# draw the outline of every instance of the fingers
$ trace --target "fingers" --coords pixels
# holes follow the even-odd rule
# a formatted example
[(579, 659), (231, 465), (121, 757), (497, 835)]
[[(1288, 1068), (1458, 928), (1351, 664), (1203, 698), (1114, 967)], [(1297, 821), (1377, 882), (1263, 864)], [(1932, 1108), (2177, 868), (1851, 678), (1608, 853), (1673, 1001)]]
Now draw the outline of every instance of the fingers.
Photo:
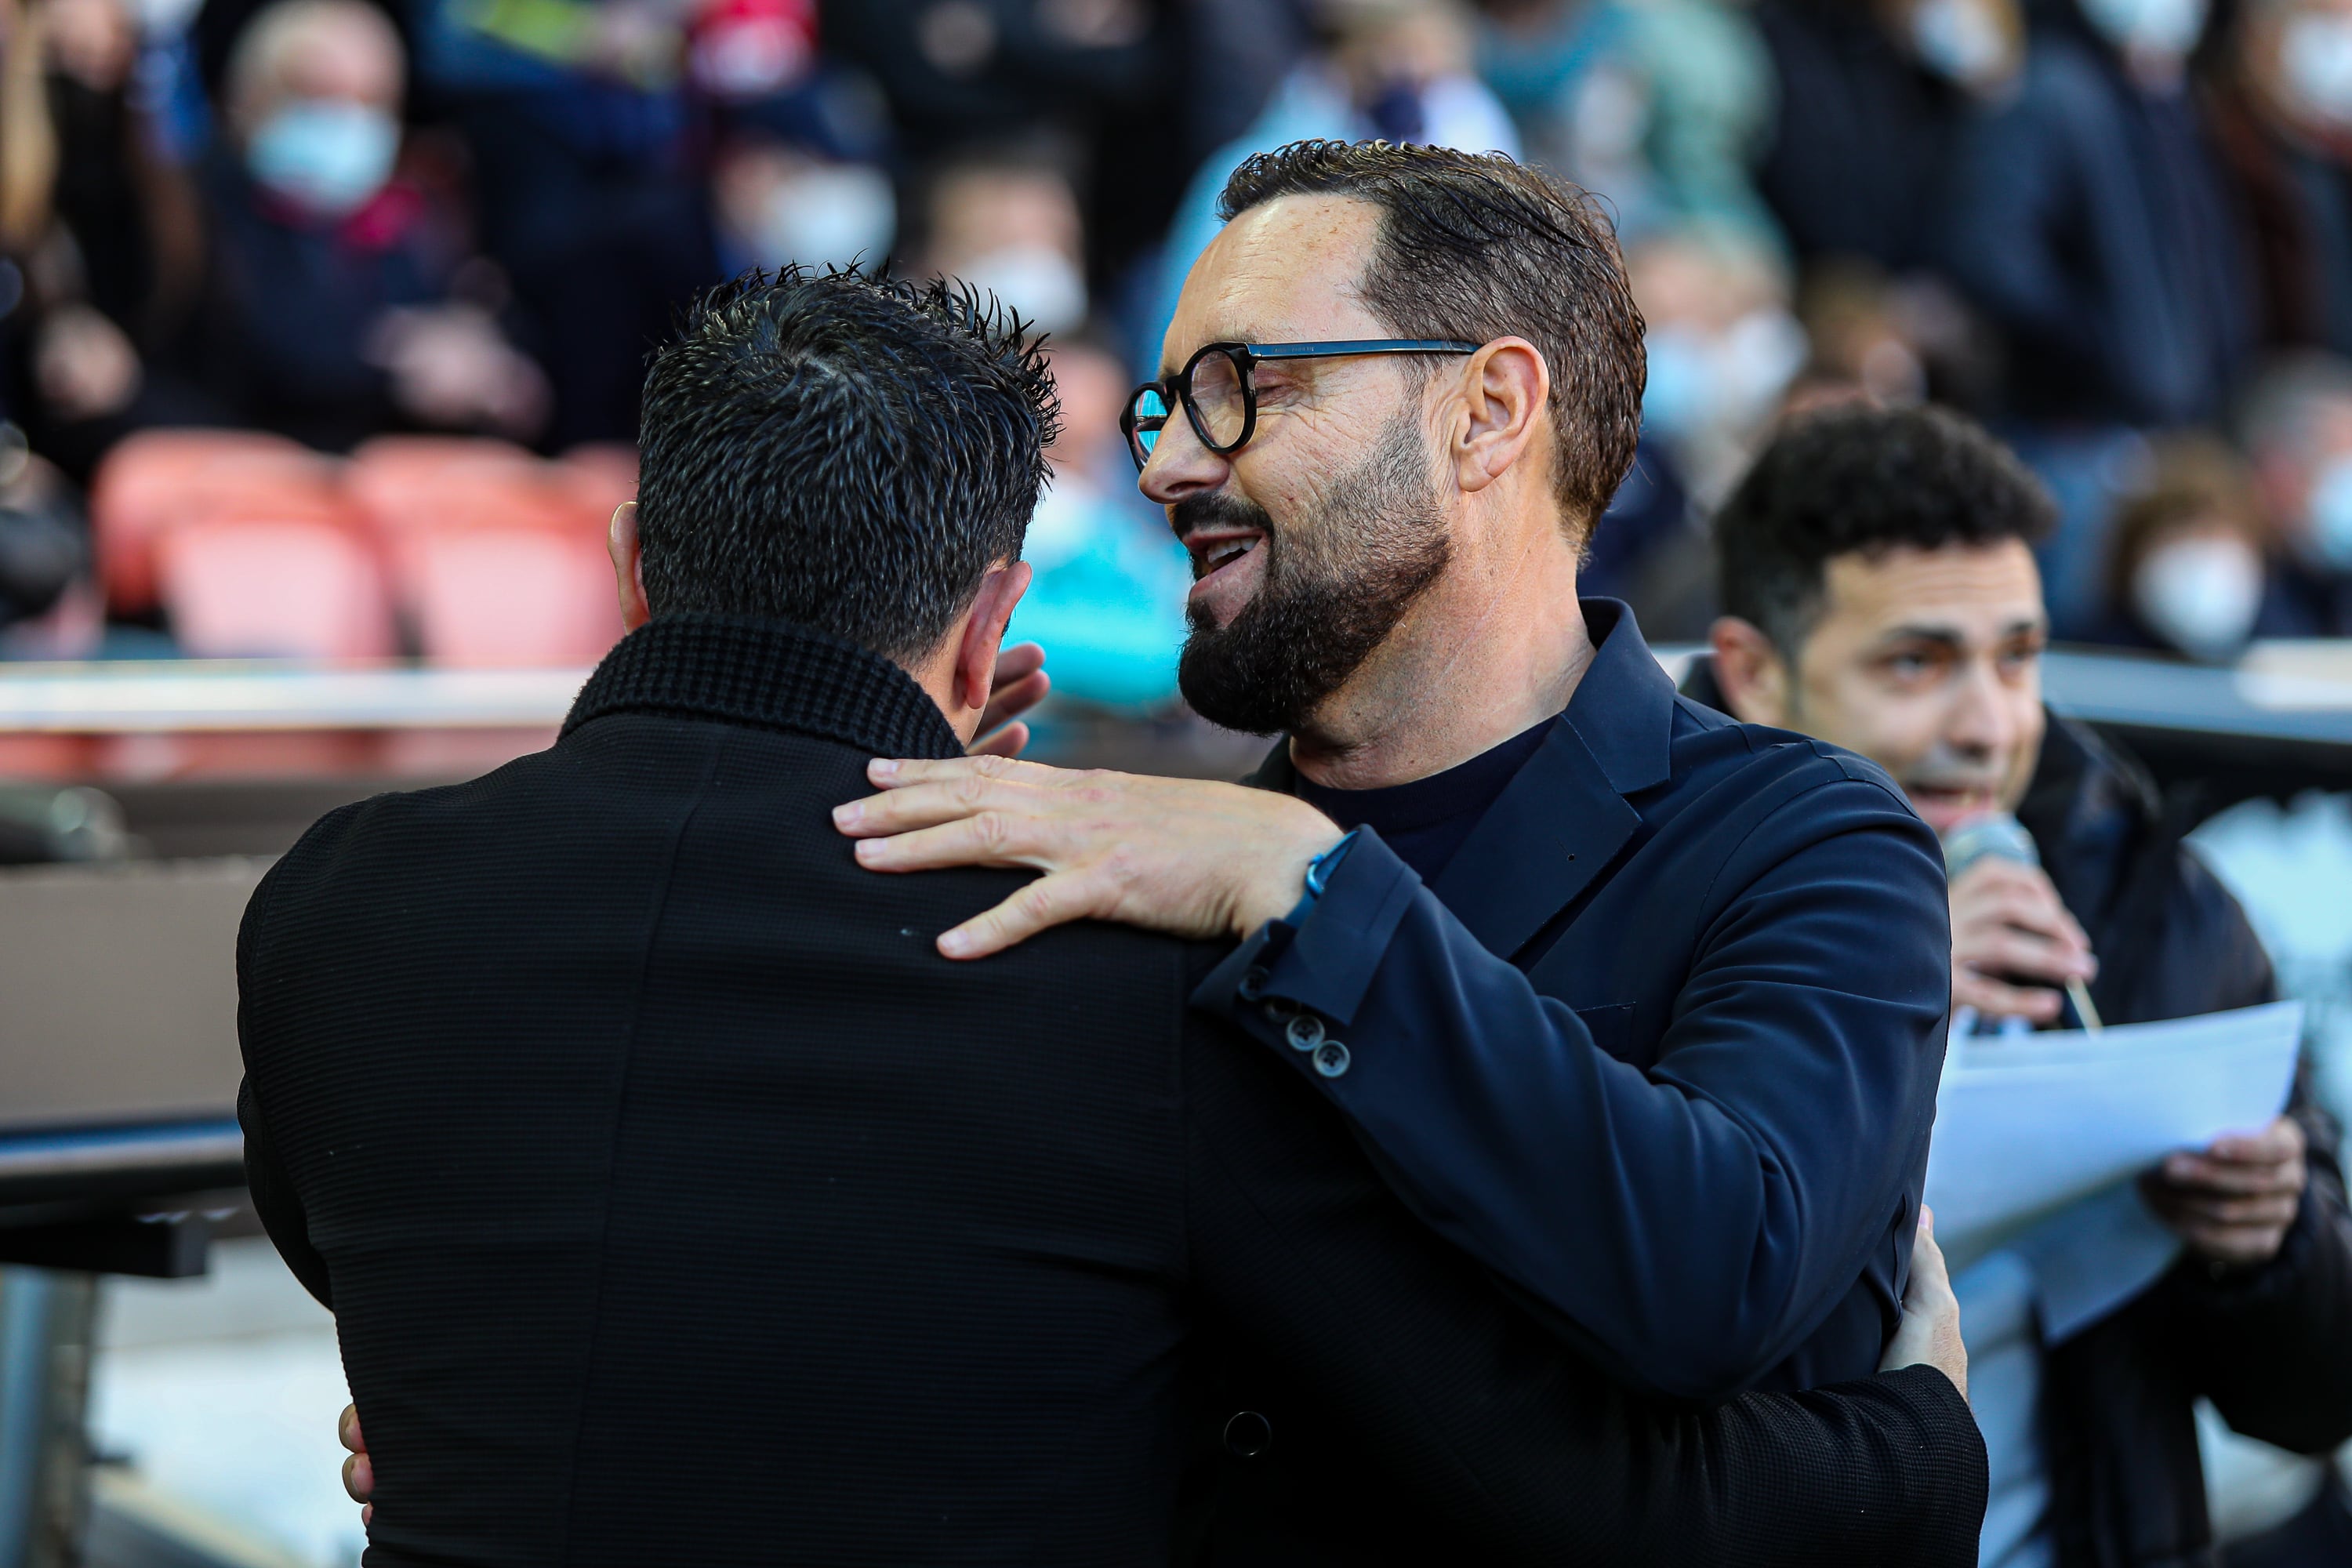
[(2047, 1023), (2058, 1018), (2063, 1000), (2057, 991), (2013, 986), (1962, 968), (1954, 970), (1952, 997), (1954, 1007), (1969, 1006), (1986, 1017), (2022, 1017), (2036, 1023)]
[(363, 1453), (354, 1453), (346, 1459), (342, 1468), (342, 1483), (347, 1493), (353, 1501), (365, 1504), (371, 1501), (374, 1479), (370, 1457)]
[(947, 958), (962, 961), (982, 958), (1007, 949), (1050, 927), (1102, 913), (1085, 879), (1074, 875), (1041, 877), (1006, 900), (940, 935), (938, 949)]
[[(1923, 1205), (1915, 1237), (1911, 1272), (1912, 1288), (1933, 1293), (1951, 1294), (1947, 1261), (1934, 1236), (1932, 1208)], [(1911, 1293), (1906, 1291), (1906, 1302)]]
[(345, 1448), (354, 1454), (363, 1454), (367, 1451), (356, 1410), (355, 1405), (348, 1405), (339, 1418), (338, 1428), (339, 1440)]
[(868, 765), (867, 777), (878, 789), (892, 791), (926, 784), (952, 784), (975, 776), (984, 779), (1008, 780), (1040, 786), (1070, 780), (1075, 774), (1072, 770), (1058, 769), (1040, 763), (992, 757), (969, 757), (945, 760), (875, 758)]
[(2155, 1206), (2178, 1226), (2214, 1230), (2283, 1230), (2291, 1225), (2300, 1204), (2300, 1192), (2224, 1197), (2177, 1193), (2168, 1199), (2158, 1200)]
[(2218, 1195), (2251, 1195), (2283, 1193), (2299, 1194), (2306, 1176), (2300, 1156), (2257, 1164), (2218, 1159), (2185, 1151), (2168, 1157), (2161, 1167), (2162, 1181), (2177, 1192)]
[(1051, 686), (1050, 677), (1041, 669), (1008, 682), (1003, 679), (1003, 666), (1000, 662), (998, 679), (983, 710), (980, 729), (984, 733), (1033, 709), (1047, 695)]
[(968, 754), (975, 756), (987, 755), (1016, 757), (1024, 750), (1031, 737), (1030, 726), (1024, 721), (1013, 721), (975, 742), (968, 750)]
[(2076, 979), (2088, 979), (2095, 969), (2087, 953), (2069, 948), (2035, 934), (2005, 927), (1978, 934), (1965, 943), (1955, 941), (1956, 960), (1977, 972), (2031, 979), (2044, 979), (2059, 984)]
[(1883, 1372), (1920, 1364), (1933, 1365), (1951, 1380), (1964, 1398), (1967, 1393), (1967, 1353), (1961, 1338), (1958, 1303), (1950, 1287), (1947, 1265), (1933, 1236), (1932, 1213), (1923, 1208), (1915, 1244), (1909, 1281), (1905, 1293), (1899, 1324), (1880, 1364)]
[(1006, 758), (991, 755), (966, 759), (960, 764), (974, 771), (889, 790), (886, 793), (845, 803), (832, 812), (836, 829), (852, 837), (879, 837), (966, 819), (988, 810), (1009, 810), (1033, 815), (1043, 803), (1037, 792), (1023, 783), (976, 770), (976, 764), (989, 763), (1000, 768), (1025, 766)]
[(858, 838), (853, 850), (859, 865), (871, 871), (905, 872), (968, 866), (1048, 870), (1069, 868), (1054, 864), (1040, 824), (1034, 818), (988, 809), (924, 827), (901, 829), (888, 837)]
[(2281, 1116), (2258, 1134), (2227, 1134), (2216, 1139), (2204, 1153), (2209, 1160), (2224, 1163), (2259, 1164), (2299, 1162), (2307, 1148), (2307, 1138), (2300, 1123), (2289, 1116)]

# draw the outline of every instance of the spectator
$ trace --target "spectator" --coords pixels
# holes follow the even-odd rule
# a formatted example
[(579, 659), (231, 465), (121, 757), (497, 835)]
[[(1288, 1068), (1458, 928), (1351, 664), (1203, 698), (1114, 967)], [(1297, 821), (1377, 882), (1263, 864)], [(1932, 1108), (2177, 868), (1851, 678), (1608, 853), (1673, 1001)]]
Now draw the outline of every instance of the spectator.
[(776, 270), (793, 263), (845, 266), (858, 259), (877, 267), (889, 255), (897, 224), (896, 193), (887, 174), (872, 163), (827, 160), (779, 139), (754, 132), (732, 135), (715, 158), (711, 184), (717, 255), (722, 268), (734, 275), (754, 266)]
[(205, 353), (207, 382), (240, 421), (337, 450), (389, 427), (483, 429), (527, 437), (541, 421), (548, 388), (537, 367), (506, 342), (488, 311), (452, 294), (458, 258), (435, 232), (419, 194), (395, 178), (404, 64), (396, 35), (379, 11), (360, 0), (281, 0), (254, 19), (231, 58), (226, 110), (228, 142), (210, 173), (215, 229)]
[(8, 405), (37, 447), (83, 479), (113, 440), (138, 425), (200, 417), (205, 410), (173, 369), (201, 284), (202, 231), (194, 191), (162, 152), (163, 139), (131, 87), (140, 45), (136, 20), (121, 0), (43, 0), (21, 9), (13, 2), (0, 10), (11, 39), (0, 78), (0, 237), (14, 268), (7, 283), (16, 295)]
[(1061, 405), (1060, 434), (1046, 453), (1053, 475), (1030, 524), (1023, 552), (1035, 574), (1014, 616), (1007, 642), (1033, 640), (1046, 647), (1055, 690), (1066, 698), (1137, 711), (1166, 707), (1175, 701), (1177, 658), (1187, 630), (1183, 607), (1192, 575), (1188, 557), (1157, 509), (1142, 500), (1118, 422), (1130, 388), (1124, 368), (1115, 355), (1081, 339), (1052, 347), (1051, 361)]
[(1860, 0), (1762, 0), (1755, 14), (1778, 87), (1757, 181), (1801, 259), (1866, 260), (1891, 276), (1913, 274), (1935, 263), (1933, 240), (1955, 133), (1971, 102), (1996, 102), (2012, 89), (2023, 58), (2023, 24), (2015, 0), (1906, 0), (1888, 5)]
[(1751, 182), (1750, 164), (1770, 113), (1771, 82), (1767, 58), (1744, 8), (1706, 0), (1485, 0), (1478, 34), (1478, 70), (1517, 120), (1531, 158), (1609, 197), (1628, 244), (1663, 226), (1696, 221), (1748, 230), (1767, 245), (1779, 245), (1780, 236)]
[[(2233, 898), (2180, 842), (2190, 818), (2162, 799), (2134, 762), (2042, 707), (2038, 668), (2046, 625), (2029, 541), (2052, 521), (2050, 499), (2011, 455), (1968, 422), (1936, 408), (1888, 411), (1849, 403), (1790, 421), (1717, 517), (1724, 618), (1685, 691), (1750, 721), (1796, 729), (1861, 752), (1884, 767), (1939, 833), (1986, 811), (2013, 813), (2039, 843), (2042, 868), (1987, 858), (1951, 887), (1955, 1005), (2050, 1024), (2066, 1006), (2057, 984), (2084, 978), (2108, 1024), (2187, 1016), (2275, 999), (2272, 966)], [(2125, 1191), (2069, 1209), (1956, 1268), (1972, 1373), (1971, 1403), (1986, 1438), (1992, 1490), (1979, 1555), (1984, 1566), (2210, 1563), (2213, 1559), (2193, 1404), (2207, 1398), (2236, 1430), (2305, 1453), (2323, 1453), (2352, 1435), (2352, 1345), (2341, 1330), (2352, 1302), (2352, 1232), (2330, 1129), (2301, 1102), (2263, 1134), (2172, 1156), (2145, 1179), (2146, 1211)], [(2096, 1278), (2107, 1307), (2079, 1305), (2051, 1261), (2061, 1255), (2074, 1279)]]
[(2352, 6), (2342, 0), (2253, 0), (2241, 17), (2229, 71), (2216, 96), (2221, 136), (2251, 213), (2261, 278), (2265, 340), (2277, 346), (2320, 348), (2352, 356)]
[(1045, 332), (1069, 332), (1085, 324), (1089, 309), (1084, 227), (1076, 194), (1066, 174), (1042, 151), (1030, 155), (1013, 151), (972, 155), (950, 163), (932, 174), (925, 205), (920, 271), (950, 277), (990, 293)]
[(2352, 637), (2352, 362), (2315, 354), (2284, 362), (2265, 374), (2249, 393), (2240, 421), (2241, 437), (2263, 499), (2280, 529), (2279, 605), (2268, 627), (2277, 636)]
[(1223, 226), (1217, 198), (1233, 169), (1247, 157), (1297, 141), (1315, 139), (1354, 141), (1371, 138), (1520, 155), (1520, 137), (1502, 104), (1474, 73), (1474, 41), (1467, 19), (1452, 0), (1314, 0), (1321, 46), (1295, 68), (1255, 121), (1238, 139), (1211, 153), (1196, 172), (1168, 232), (1155, 306), (1137, 334), (1136, 352), (1145, 374), (1156, 376), (1160, 339), (1192, 264)]
[(2251, 283), (2242, 256), (2242, 226), (2188, 78), (2188, 59), (2203, 29), (2205, 0), (2060, 0), (2037, 28), (2015, 95), (1978, 110), (1962, 135), (1942, 243), (1957, 280), (2008, 334), (2011, 365), (2006, 395), (2011, 412), (2032, 422), (2095, 422), (2153, 429), (2209, 421), (2220, 413), (2252, 350)]
[[(644, 357), (687, 298), (719, 277), (705, 187), (692, 155), (687, 81), (690, 7), (660, 0), (531, 0), (508, 4), (426, 0), (418, 25), (420, 77), (466, 140), (485, 248), (511, 279), (520, 332), (546, 366), (554, 387), (550, 445), (635, 438)], [(778, 1), (754, 16), (735, 16), (768, 37), (772, 68), (791, 53), (796, 26), (802, 69), (814, 44), (807, 8)], [(730, 53), (721, 47), (692, 63), (728, 80)]]
[(2116, 520), (2107, 583), (2108, 617), (2097, 642), (2162, 650), (2204, 662), (2223, 663), (2235, 659), (2251, 637), (2281, 630), (2281, 585), (2273, 579), (2263, 512), (2242, 465), (2228, 447), (2210, 437), (2189, 435), (2158, 447), (2148, 484), (2126, 499)]

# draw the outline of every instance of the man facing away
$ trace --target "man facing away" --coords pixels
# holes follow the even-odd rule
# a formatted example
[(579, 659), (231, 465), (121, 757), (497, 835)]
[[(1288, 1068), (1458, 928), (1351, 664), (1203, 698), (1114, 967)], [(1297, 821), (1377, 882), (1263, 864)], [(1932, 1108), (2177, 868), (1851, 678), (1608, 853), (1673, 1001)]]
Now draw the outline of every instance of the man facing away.
[[(640, 508), (614, 527), (627, 637), (589, 679), (555, 747), (466, 785), (365, 801), (324, 818), (257, 889), (239, 941), (245, 1120), (255, 1205), (297, 1274), (332, 1309), (376, 1475), (369, 1563), (1144, 1563), (1192, 1557), (1205, 1534), (1222, 1561), (1964, 1563), (1972, 1553), (1984, 1475), (1931, 1242), (1891, 1363), (1942, 1358), (1810, 1394), (1751, 1394), (1707, 1410), (1630, 1396), (1576, 1357), (1392, 1198), (1334, 1114), (1265, 1050), (1185, 1005), (1218, 952), (1109, 925), (1069, 925), (987, 964), (947, 963), (938, 936), (1019, 888), (1003, 871), (871, 878), (829, 820), (876, 754), (953, 758), (979, 725), (1003, 629), (1028, 575), (1017, 554), (1039, 482), (1051, 394), (1034, 355), (954, 292), (792, 273), (718, 294), (648, 376)], [(1183, 1490), (1207, 1455), (1231, 1461), (1345, 1441), (1351, 1464), (1319, 1490), (1205, 1517)], [(1274, 1415), (1218, 1401), (1224, 1356), (1280, 1367), (1297, 1395)]]
[[(2037, 843), (2041, 865), (1988, 857), (1962, 868), (1950, 885), (1954, 1000), (1983, 1016), (2078, 1026), (2063, 986), (2087, 981), (2094, 1011), (2110, 1025), (2179, 1017), (2275, 1000), (2272, 968), (2237, 903), (2180, 840), (2191, 820), (2168, 808), (2134, 762), (2043, 708), (2039, 670), (2048, 622), (2031, 545), (2050, 525), (2051, 505), (2036, 479), (1988, 434), (1948, 411), (1851, 405), (1801, 416), (1780, 432), (1717, 517), (1724, 616), (1685, 690), (1744, 719), (1808, 731), (1872, 757), (1898, 779), (1927, 822), (1947, 833), (1986, 813), (2013, 813)], [(2149, 1208), (2181, 1241), (2179, 1260), (2109, 1315), (2056, 1334), (2028, 1244), (1977, 1261), (1958, 1279), (1994, 1486), (1982, 1548), (1986, 1565), (2203, 1563), (2211, 1541), (2191, 1404), (2205, 1397), (2241, 1432), (2310, 1453), (2352, 1437), (2352, 1244), (2332, 1134), (2302, 1105), (2264, 1131), (2174, 1156), (2147, 1179)]]

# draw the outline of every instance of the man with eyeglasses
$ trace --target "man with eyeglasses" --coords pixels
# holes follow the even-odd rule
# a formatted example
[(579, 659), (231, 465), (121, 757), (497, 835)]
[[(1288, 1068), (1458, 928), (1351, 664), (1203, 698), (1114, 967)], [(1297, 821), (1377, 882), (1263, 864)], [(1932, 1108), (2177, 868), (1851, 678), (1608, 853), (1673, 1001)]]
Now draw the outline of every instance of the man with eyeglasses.
[(877, 794), (835, 814), (874, 871), (986, 863), (1044, 872), (1003, 904), (940, 936), (943, 953), (975, 960), (1070, 919), (1108, 919), (1240, 943), (1192, 1001), (1248, 1032), (1336, 1103), (1416, 1212), (1518, 1289), (1623, 1386), (1689, 1399), (1819, 1385), (1867, 1372), (1899, 1319), (1944, 1045), (1949, 941), (1938, 843), (1881, 769), (1824, 742), (1735, 722), (1675, 695), (1622, 604), (1576, 597), (1579, 553), (1633, 456), (1643, 374), (1643, 329), (1611, 230), (1585, 195), (1500, 155), (1311, 142), (1249, 160), (1225, 187), (1226, 226), (1193, 268), (1164, 343), (1162, 379), (1136, 392), (1125, 422), (1141, 479), (1194, 558), (1181, 689), (1213, 721), (1285, 738), (1246, 787), (1056, 770), (1005, 759), (876, 762)]

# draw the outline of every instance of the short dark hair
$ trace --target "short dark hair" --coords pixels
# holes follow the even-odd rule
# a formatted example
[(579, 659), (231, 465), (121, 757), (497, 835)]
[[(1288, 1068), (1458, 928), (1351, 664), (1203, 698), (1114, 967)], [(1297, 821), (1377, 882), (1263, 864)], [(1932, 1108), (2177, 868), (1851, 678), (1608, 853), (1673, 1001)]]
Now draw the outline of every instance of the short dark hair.
[(1525, 337), (1542, 353), (1551, 375), (1549, 404), (1555, 429), (1554, 489), (1581, 538), (1604, 511), (1634, 457), (1646, 370), (1643, 319), (1633, 300), (1612, 226), (1589, 193), (1505, 155), (1378, 142), (1301, 141), (1245, 159), (1224, 185), (1218, 211), (1224, 219), (1288, 195), (1338, 195), (1367, 201), (1381, 211), (1381, 236), (1360, 284), (1366, 305), (1398, 334), (1479, 342), (1510, 334)]
[(992, 563), (1017, 556), (1046, 470), (1042, 449), (1054, 437), (1057, 405), (1042, 353), (1019, 320), (948, 279), (920, 287), (852, 268), (789, 268), (773, 275), (753, 271), (705, 295), (691, 307), (677, 340), (656, 353), (644, 390), (638, 518), (646, 588), (654, 615), (708, 612), (779, 618), (830, 633), (888, 658), (907, 658), (934, 648), (970, 603)]
[(1903, 546), (1932, 551), (1954, 544), (1985, 546), (2009, 540), (2037, 542), (2054, 526), (2055, 507), (2043, 485), (2008, 448), (1974, 422), (1947, 409), (1931, 406), (1889, 408), (1856, 401), (1811, 411), (1786, 420), (1717, 514), (1714, 531), (1722, 610), (1759, 626), (1786, 658), (1795, 658), (1822, 609), (1827, 563), (1854, 552), (1873, 557)]

